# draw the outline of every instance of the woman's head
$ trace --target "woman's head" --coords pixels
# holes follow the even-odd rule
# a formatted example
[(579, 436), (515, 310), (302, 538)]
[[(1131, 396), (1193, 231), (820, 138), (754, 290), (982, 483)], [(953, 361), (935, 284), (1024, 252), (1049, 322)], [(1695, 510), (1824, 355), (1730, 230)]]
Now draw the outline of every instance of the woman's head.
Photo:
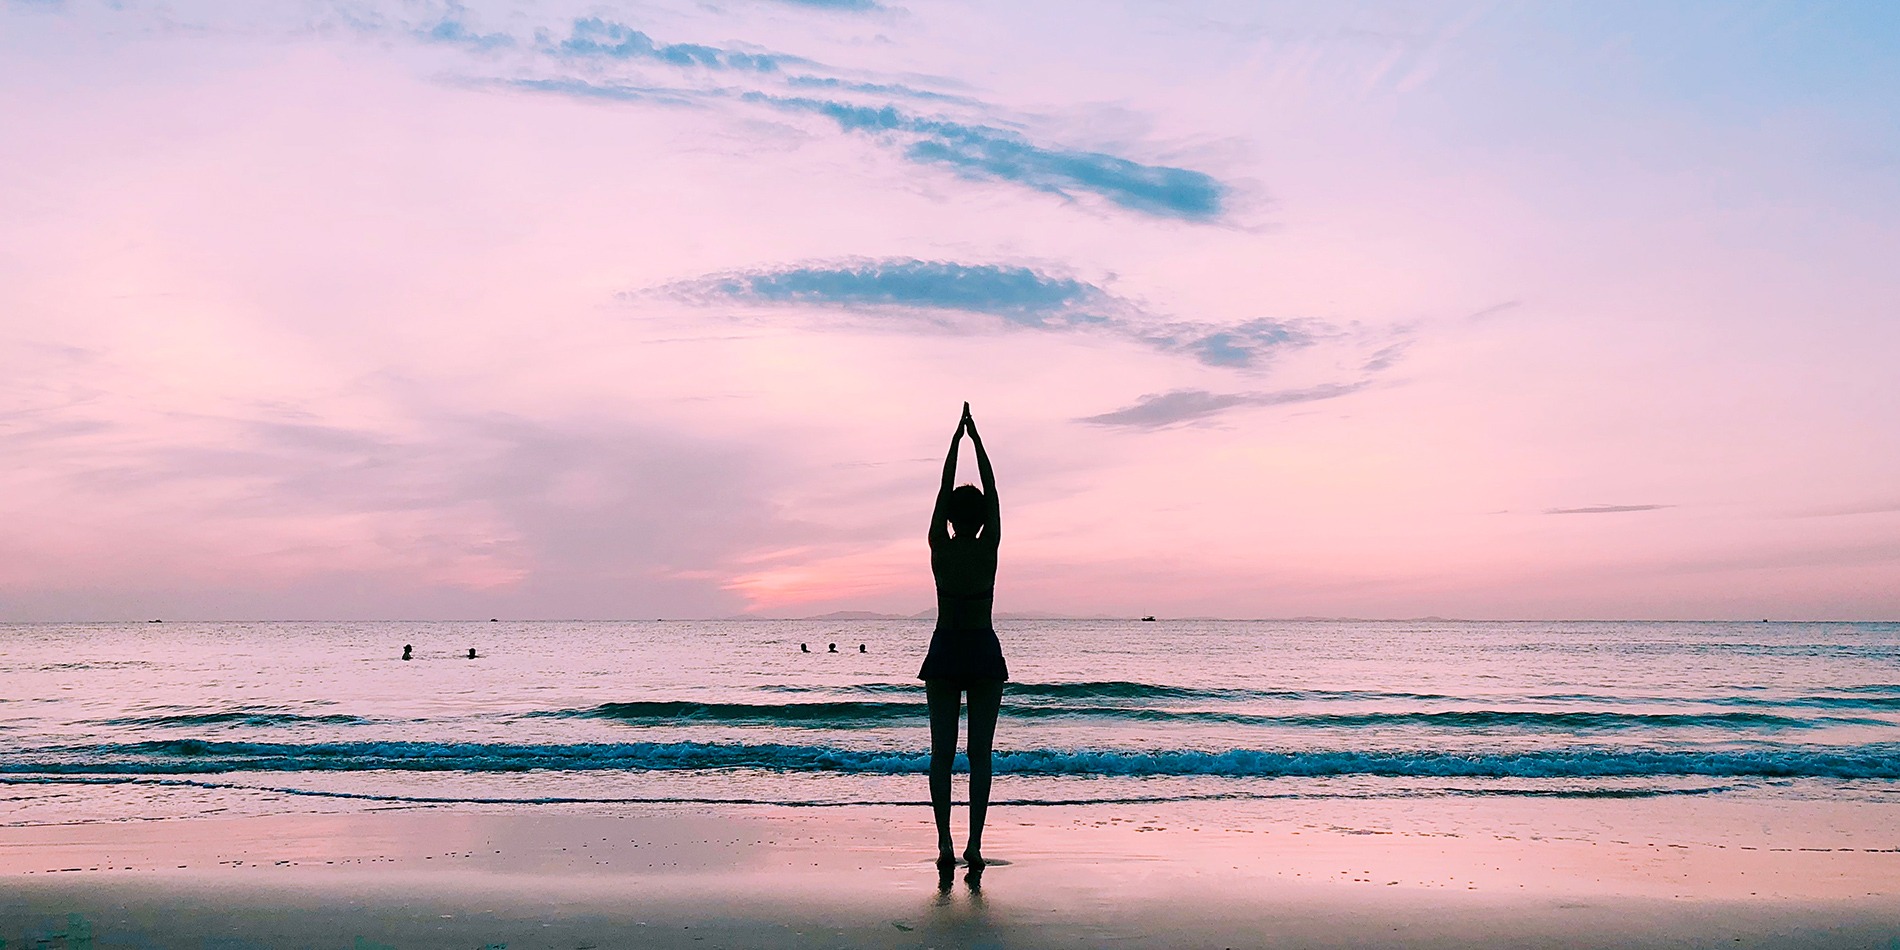
[(987, 500), (982, 490), (971, 484), (966, 484), (953, 489), (949, 499), (946, 515), (956, 536), (973, 536), (986, 524), (988, 509)]

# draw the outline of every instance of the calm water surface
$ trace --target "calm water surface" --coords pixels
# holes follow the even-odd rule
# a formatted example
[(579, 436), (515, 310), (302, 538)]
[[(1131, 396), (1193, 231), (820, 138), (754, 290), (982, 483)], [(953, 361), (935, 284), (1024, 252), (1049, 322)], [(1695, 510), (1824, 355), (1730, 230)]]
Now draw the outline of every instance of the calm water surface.
[[(0, 626), (0, 796), (10, 798), (12, 823), (454, 805), (556, 810), (632, 801), (741, 801), (809, 805), (925, 801), (926, 717), (916, 671), (930, 632), (926, 621), (728, 621), (624, 623), (198, 623)], [(1000, 627), (1013, 675), (998, 733), (998, 798), (1023, 804), (1324, 797), (1740, 795), (1900, 801), (1900, 624), (1010, 621)]]

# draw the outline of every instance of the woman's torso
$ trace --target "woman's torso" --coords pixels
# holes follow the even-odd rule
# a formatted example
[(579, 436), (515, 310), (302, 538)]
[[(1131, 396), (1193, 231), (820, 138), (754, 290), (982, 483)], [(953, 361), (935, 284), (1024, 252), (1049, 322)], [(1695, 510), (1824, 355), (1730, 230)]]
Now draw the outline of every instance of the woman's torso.
[(978, 538), (953, 538), (932, 549), (931, 565), (936, 584), (938, 603), (937, 630), (993, 630), (992, 612), (997, 561), (997, 547)]

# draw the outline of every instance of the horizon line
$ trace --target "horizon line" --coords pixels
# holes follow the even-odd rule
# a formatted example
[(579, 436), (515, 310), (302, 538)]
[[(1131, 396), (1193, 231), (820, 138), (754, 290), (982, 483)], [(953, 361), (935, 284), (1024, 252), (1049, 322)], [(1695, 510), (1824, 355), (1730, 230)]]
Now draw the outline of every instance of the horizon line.
[[(879, 614), (872, 616), (761, 616), (739, 615), (657, 618), (571, 618), (549, 617), (507, 618), (186, 618), (21, 620), (0, 618), (0, 626), (183, 623), (199, 624), (282, 623), (334, 624), (353, 623), (655, 623), (755, 621), (762, 622), (864, 622), (902, 620), (931, 620), (929, 615)], [(1468, 618), (1431, 615), (1404, 617), (1366, 617), (1306, 615), (1275, 617), (1229, 617), (1210, 615), (1186, 615), (1167, 617), (1155, 615), (1155, 622), (1294, 623), (1391, 623), (1424, 622), (1457, 623), (1698, 623), (1859, 624), (1900, 624), (1900, 619), (1722, 618), (1608, 618), (1564, 617)], [(1078, 622), (1124, 621), (1148, 622), (1145, 617), (1122, 615), (1003, 614), (999, 620)], [(841, 613), (875, 613), (847, 611)]]

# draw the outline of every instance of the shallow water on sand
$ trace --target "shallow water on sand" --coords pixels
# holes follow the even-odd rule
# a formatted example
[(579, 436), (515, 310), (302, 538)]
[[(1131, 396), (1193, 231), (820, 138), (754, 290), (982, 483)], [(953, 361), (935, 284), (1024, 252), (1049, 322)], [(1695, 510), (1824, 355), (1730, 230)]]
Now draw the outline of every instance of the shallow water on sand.
[[(105, 817), (329, 811), (440, 802), (545, 810), (615, 801), (739, 801), (815, 805), (922, 801), (927, 735), (917, 668), (930, 632), (927, 621), (695, 621), (590, 623), (197, 623), (0, 626), (0, 794), (14, 799), (16, 823)], [(1079, 621), (1011, 621), (1000, 629), (1013, 674), (998, 731), (998, 799), (1022, 804), (1330, 797), (1733, 795), (1900, 801), (1900, 624)]]

